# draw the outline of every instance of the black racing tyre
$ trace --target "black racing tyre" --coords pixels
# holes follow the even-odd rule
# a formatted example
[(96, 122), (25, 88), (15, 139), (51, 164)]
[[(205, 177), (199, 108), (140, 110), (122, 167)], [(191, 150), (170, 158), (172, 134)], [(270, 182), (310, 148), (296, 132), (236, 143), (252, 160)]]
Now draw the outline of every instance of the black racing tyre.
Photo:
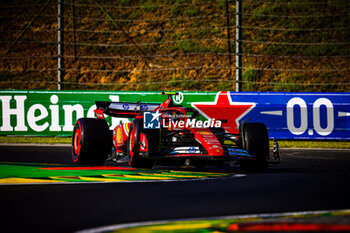
[(74, 127), (72, 141), (72, 157), (74, 162), (80, 165), (103, 165), (107, 157), (111, 150), (112, 142), (112, 136), (109, 129), (106, 121), (102, 119), (88, 118), (79, 118)]
[(262, 172), (266, 170), (267, 166), (267, 160), (269, 153), (269, 138), (267, 129), (265, 125), (261, 123), (245, 123), (243, 127), (243, 133), (242, 137), (243, 145), (243, 149), (247, 150), (250, 155), (254, 156), (257, 160), (244, 160), (240, 161), (240, 166), (243, 171), (248, 172)]
[[(129, 130), (129, 135), (127, 143), (127, 154), (129, 158), (129, 163), (132, 167), (139, 168), (152, 168), (154, 164), (153, 160), (149, 158), (151, 152), (152, 154), (154, 146), (153, 140), (155, 139), (151, 137), (150, 132), (149, 130), (144, 130), (143, 127), (143, 119), (135, 119)], [(143, 152), (145, 157), (141, 156), (140, 147), (140, 145), (141, 133), (145, 134), (146, 138), (148, 151), (147, 152)]]

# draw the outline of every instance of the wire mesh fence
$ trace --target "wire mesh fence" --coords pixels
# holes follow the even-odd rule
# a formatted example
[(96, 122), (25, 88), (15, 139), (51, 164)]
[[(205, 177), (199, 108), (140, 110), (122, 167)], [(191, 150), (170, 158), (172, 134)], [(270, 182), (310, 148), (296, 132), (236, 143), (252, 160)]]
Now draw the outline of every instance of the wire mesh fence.
[[(347, 91), (350, 87), (350, 16), (348, 12), (350, 1), (343, 0), (323, 1), (295, 0), (285, 1), (243, 0), (241, 13), (243, 34), (240, 40), (235, 40), (236, 24), (236, 1), (229, 0), (226, 9), (226, 0), (195, 0), (191, 1), (177, 0), (136, 0), (87, 1), (79, 0), (64, 0), (64, 76), (65, 89), (155, 90), (235, 90), (235, 55), (242, 56), (242, 78), (241, 83), (244, 91)], [(6, 1), (0, 8), (0, 65), (0, 88), (5, 89), (56, 89), (58, 66), (57, 16), (58, 6), (57, 1), (25, 0), (23, 1)], [(240, 42), (243, 49), (242, 54), (235, 54), (235, 42)]]

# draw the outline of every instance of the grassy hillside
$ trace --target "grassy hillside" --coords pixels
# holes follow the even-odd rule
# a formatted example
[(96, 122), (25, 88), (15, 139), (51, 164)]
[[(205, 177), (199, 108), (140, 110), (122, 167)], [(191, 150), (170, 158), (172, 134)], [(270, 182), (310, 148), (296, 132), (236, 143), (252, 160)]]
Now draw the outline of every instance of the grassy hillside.
[[(65, 0), (65, 89), (157, 90), (234, 90), (234, 77), (235, 55), (231, 54), (232, 64), (228, 62), (228, 51), (226, 25), (226, 9), (224, 0), (195, 0), (191, 1), (179, 0), (109, 0), (98, 1), (103, 9), (98, 6), (97, 1), (90, 1), (75, 0), (73, 15), (73, 0)], [(350, 1), (344, 0), (315, 1), (307, 0), (276, 1), (246, 0), (243, 4), (243, 91), (349, 91), (350, 85)], [(56, 1), (49, 1), (48, 5), (14, 46), (6, 53), (11, 44), (47, 2), (38, 0), (5, 1), (1, 8), (0, 27), (1, 42), (0, 79), (0, 88), (33, 89), (57, 89), (56, 79), (57, 59), (57, 8)], [(235, 1), (229, 1), (231, 53), (235, 52)], [(111, 16), (115, 21), (108, 19), (107, 14)], [(72, 32), (75, 24), (75, 34)]]

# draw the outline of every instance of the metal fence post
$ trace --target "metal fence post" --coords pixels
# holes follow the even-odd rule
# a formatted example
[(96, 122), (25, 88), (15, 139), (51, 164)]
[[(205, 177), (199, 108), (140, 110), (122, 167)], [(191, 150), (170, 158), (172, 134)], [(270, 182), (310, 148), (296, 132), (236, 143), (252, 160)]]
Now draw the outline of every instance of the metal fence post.
[(236, 92), (238, 92), (242, 91), (242, 52), (243, 54), (242, 47), (242, 0), (236, 0), (236, 43), (235, 41), (236, 47), (236, 73)]
[(64, 64), (64, 17), (64, 6), (63, 1), (65, 0), (58, 0), (58, 44), (58, 74), (57, 78), (58, 84), (58, 90), (63, 90), (64, 88), (64, 75), (65, 71)]

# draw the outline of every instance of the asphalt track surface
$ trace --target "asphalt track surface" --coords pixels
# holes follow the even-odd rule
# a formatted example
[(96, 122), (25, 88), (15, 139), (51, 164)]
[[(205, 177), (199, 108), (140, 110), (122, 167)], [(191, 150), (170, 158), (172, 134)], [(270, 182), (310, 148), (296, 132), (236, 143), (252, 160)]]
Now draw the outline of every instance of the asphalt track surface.
[[(350, 209), (350, 150), (282, 150), (282, 162), (278, 165), (270, 165), (265, 173), (248, 174), (244, 177), (223, 178), (206, 180), (174, 182), (132, 183), (68, 184), (34, 185), (0, 185), (1, 219), (0, 232), (73, 232), (84, 229), (114, 224), (158, 220), (224, 216), (229, 215), (250, 214), (339, 209)], [(0, 162), (54, 163), (71, 164), (70, 147), (8, 146), (0, 145)], [(228, 168), (208, 168), (207, 171), (241, 173), (238, 167)]]

